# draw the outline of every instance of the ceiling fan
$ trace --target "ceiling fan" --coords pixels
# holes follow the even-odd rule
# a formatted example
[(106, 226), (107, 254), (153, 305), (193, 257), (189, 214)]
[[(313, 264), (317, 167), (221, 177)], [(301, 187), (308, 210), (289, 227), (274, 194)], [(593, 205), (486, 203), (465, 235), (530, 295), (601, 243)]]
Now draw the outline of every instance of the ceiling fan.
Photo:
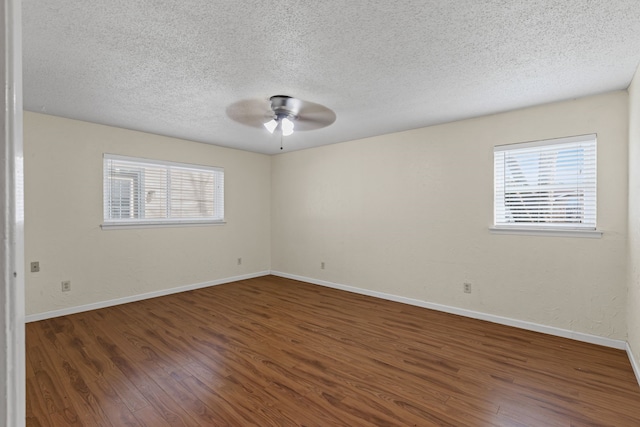
[(227, 109), (227, 115), (236, 122), (252, 127), (265, 128), (271, 133), (278, 133), (282, 136), (291, 135), (294, 131), (305, 131), (319, 129), (331, 125), (336, 119), (335, 113), (330, 109), (318, 104), (284, 95), (276, 95), (269, 98), (269, 103), (262, 99), (254, 99), (242, 100), (230, 105)]

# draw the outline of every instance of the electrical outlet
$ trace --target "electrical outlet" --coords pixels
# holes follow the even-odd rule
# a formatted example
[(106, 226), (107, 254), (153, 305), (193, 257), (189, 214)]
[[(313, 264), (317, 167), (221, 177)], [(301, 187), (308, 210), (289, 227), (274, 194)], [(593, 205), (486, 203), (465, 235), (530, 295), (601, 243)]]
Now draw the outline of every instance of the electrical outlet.
[(237, 265), (241, 265), (242, 263), (242, 258), (237, 258)]
[(464, 293), (471, 293), (471, 283), (463, 283), (463, 289)]
[(71, 289), (71, 282), (69, 281), (62, 281), (61, 284), (61, 291), (64, 292), (69, 292)]
[(39, 272), (40, 270), (39, 262), (31, 262), (30, 265), (30, 270), (33, 274), (35, 272)]
[(320, 268), (324, 270), (325, 268), (325, 262), (321, 262), (320, 264)]

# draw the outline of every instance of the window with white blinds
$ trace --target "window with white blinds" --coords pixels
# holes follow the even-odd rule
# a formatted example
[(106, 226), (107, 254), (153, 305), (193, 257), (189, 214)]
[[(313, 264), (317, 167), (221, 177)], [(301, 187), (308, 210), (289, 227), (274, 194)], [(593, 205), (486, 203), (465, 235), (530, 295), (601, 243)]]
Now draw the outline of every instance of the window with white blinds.
[(499, 146), (494, 147), (494, 224), (496, 228), (516, 228), (578, 230), (596, 230), (596, 134), (588, 135), (525, 143)]
[(151, 160), (105, 154), (103, 160), (104, 182), (104, 225), (154, 225), (169, 224), (220, 223), (224, 222), (224, 170), (220, 168)]

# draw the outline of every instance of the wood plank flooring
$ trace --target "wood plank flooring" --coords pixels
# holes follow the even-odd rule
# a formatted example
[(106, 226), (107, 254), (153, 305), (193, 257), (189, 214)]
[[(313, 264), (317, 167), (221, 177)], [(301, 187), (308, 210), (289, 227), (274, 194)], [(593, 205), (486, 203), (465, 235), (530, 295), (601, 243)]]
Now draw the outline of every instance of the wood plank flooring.
[(38, 426), (522, 426), (640, 426), (640, 390), (625, 352), (424, 309), (269, 276), (27, 324), (27, 426)]

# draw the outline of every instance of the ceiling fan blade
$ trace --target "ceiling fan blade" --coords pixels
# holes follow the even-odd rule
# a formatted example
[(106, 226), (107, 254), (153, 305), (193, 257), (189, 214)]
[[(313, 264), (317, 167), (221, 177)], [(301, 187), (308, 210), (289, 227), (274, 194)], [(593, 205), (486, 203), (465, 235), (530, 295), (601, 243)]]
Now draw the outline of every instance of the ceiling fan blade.
[(258, 128), (262, 128), (264, 123), (273, 118), (273, 113), (271, 112), (270, 103), (268, 100), (258, 99), (244, 99), (227, 106), (226, 113), (229, 118), (244, 125)]
[(305, 131), (319, 129), (330, 125), (336, 121), (336, 114), (330, 109), (319, 104), (305, 101), (302, 105), (296, 121), (296, 130)]
[(325, 119), (327, 118), (318, 119), (303, 117), (298, 118), (295, 122), (295, 131), (307, 131), (320, 129), (328, 126), (332, 124), (335, 120), (335, 116), (330, 120)]

